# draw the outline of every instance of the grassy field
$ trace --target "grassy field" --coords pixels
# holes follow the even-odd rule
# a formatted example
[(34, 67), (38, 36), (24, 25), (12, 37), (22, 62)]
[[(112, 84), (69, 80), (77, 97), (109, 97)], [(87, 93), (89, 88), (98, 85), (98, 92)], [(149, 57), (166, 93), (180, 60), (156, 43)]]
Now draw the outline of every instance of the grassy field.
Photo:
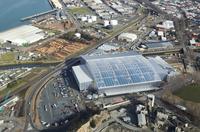
[(85, 7), (82, 7), (78, 8), (72, 8), (70, 9), (71, 13), (76, 14), (86, 14), (91, 13), (90, 9), (89, 9)]
[(194, 102), (200, 102), (200, 85), (196, 84), (192, 84), (190, 85), (185, 87), (175, 92), (174, 94), (179, 97), (185, 100), (191, 101)]
[(14, 52), (10, 52), (0, 55), (0, 64), (5, 64), (10, 63), (13, 62), (11, 63), (16, 63), (16, 59), (15, 54)]

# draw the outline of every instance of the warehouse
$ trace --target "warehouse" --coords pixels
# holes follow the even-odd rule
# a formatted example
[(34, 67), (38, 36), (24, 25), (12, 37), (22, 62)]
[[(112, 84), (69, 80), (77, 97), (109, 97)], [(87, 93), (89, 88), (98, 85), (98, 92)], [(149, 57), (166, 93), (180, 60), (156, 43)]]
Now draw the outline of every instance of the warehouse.
[[(82, 56), (82, 57), (84, 64), (80, 67), (85, 67), (84, 71), (88, 71), (87, 72), (79, 71), (82, 69), (76, 70), (77, 66), (73, 67), (73, 71), (76, 79), (78, 83), (84, 83), (79, 85), (80, 90), (87, 90), (88, 83), (92, 83), (89, 86), (93, 87), (97, 89), (99, 93), (108, 95), (114, 95), (130, 93), (136, 92), (147, 91), (155, 89), (158, 89), (158, 87), (162, 81), (162, 78), (165, 78), (169, 72), (169, 67), (165, 68), (164, 66), (161, 67), (159, 63), (157, 64), (153, 64), (156, 65), (160, 68), (159, 72), (155, 70), (153, 65), (151, 62), (156, 63), (156, 58), (153, 62), (153, 59), (151, 57), (151, 61), (139, 54), (135, 52), (124, 52), (126, 53), (111, 54), (107, 55), (95, 56), (86, 56), (88, 55)], [(159, 73), (162, 73), (162, 77), (161, 77)], [(87, 74), (87, 77), (83, 77), (86, 76)], [(82, 74), (84, 73), (85, 75)]]
[(118, 36), (118, 40), (124, 41), (131, 42), (135, 41), (137, 39), (137, 35), (132, 33), (123, 33)]
[(43, 39), (45, 38), (45, 34), (44, 34), (43, 30), (40, 29), (36, 27), (29, 25), (22, 25), (24, 26), (20, 26), (3, 32), (0, 32), (0, 41), (7, 42), (9, 42), (15, 45), (22, 46), (24, 44), (28, 44), (41, 40), (39, 39)]

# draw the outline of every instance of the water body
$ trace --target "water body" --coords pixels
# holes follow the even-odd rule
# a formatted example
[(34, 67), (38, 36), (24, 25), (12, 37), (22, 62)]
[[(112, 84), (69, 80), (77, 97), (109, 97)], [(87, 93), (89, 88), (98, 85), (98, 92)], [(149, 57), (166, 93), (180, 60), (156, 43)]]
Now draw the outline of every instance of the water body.
[(25, 22), (21, 22), (20, 20), (21, 18), (29, 16), (35, 14), (47, 11), (52, 9), (50, 5), (49, 4), (48, 0), (0, 0), (0, 32), (8, 29), (13, 28), (20, 25), (25, 24)]

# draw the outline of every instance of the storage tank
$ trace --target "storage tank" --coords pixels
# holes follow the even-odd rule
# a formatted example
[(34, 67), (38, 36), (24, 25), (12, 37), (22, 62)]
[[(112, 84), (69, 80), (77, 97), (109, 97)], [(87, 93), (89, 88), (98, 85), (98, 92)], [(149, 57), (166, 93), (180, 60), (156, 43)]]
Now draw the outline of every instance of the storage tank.
[(118, 25), (118, 20), (112, 20), (111, 19), (110, 24), (114, 26)]
[(92, 21), (95, 21), (93, 22), (97, 21), (97, 16), (91, 16)]
[(108, 20), (104, 20), (104, 27), (105, 27), (109, 25), (110, 25)]
[(81, 17), (81, 21), (85, 22), (86, 20), (87, 22), (87, 17)]

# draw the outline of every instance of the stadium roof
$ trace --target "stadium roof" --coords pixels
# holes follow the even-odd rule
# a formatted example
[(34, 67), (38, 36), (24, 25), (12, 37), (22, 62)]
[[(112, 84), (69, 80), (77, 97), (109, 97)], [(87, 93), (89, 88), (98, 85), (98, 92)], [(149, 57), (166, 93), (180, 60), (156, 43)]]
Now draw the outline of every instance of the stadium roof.
[(94, 56), (82, 56), (85, 60), (86, 61), (86, 65), (91, 73), (92, 76), (95, 82), (98, 89), (114, 87), (129, 85), (134, 85), (138, 84), (154, 82), (161, 81), (160, 77), (153, 67), (151, 63), (146, 58), (141, 55), (140, 55), (135, 52), (126, 52), (128, 53), (114, 54), (110, 55)]

